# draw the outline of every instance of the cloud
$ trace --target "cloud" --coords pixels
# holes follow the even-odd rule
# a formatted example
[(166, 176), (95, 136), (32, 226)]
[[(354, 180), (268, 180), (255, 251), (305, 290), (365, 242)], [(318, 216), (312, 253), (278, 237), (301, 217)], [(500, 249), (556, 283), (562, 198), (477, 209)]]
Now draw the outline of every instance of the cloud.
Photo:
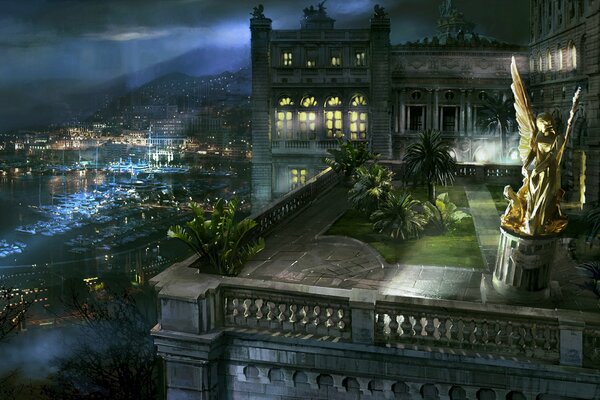
[(100, 40), (115, 41), (119, 42), (135, 40), (142, 40), (155, 39), (171, 35), (173, 32), (166, 29), (161, 29), (155, 30), (143, 27), (140, 27), (132, 29), (130, 28), (126, 30), (122, 28), (101, 32), (85, 34), (83, 37), (94, 40)]

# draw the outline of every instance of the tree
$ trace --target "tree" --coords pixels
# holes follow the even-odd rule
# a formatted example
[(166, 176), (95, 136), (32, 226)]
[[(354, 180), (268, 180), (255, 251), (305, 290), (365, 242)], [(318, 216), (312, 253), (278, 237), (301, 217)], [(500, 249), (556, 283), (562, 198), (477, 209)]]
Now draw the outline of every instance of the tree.
[(594, 244), (594, 241), (600, 232), (600, 205), (588, 211), (586, 216), (586, 220), (588, 224), (589, 228), (588, 233), (588, 240), (591, 246)]
[(412, 198), (410, 194), (399, 194), (392, 192), (379, 209), (372, 213), (370, 219), (374, 222), (373, 227), (376, 231), (389, 234), (392, 238), (404, 240), (418, 236), (422, 232), (429, 221), (430, 217), (426, 210), (418, 210), (422, 207), (420, 202)]
[(421, 176), (426, 182), (428, 190), (428, 198), (431, 203), (435, 203), (435, 184), (447, 185), (453, 182), (456, 169), (456, 162), (452, 157), (450, 153), (450, 145), (444, 142), (439, 131), (427, 130), (424, 132), (420, 133), (417, 141), (407, 147), (406, 153), (403, 159), (405, 163), (405, 178), (417, 175)]
[(197, 203), (190, 204), (195, 219), (186, 223), (185, 227), (179, 226), (171, 226), (168, 231), (169, 237), (181, 240), (200, 256), (203, 260), (219, 274), (233, 276), (237, 275), (245, 263), (264, 248), (264, 242), (262, 238), (255, 239), (251, 238), (252, 231), (256, 225), (255, 220), (247, 219), (237, 222), (235, 220), (238, 200), (234, 198), (227, 203), (222, 198), (215, 204), (210, 221), (205, 218), (204, 211)]
[[(145, 316), (131, 293), (116, 294), (103, 290), (99, 292), (93, 292), (83, 300), (74, 294), (67, 305), (76, 316), (80, 328), (78, 339), (70, 353), (56, 360), (57, 372), (49, 378), (51, 383), (43, 388), (42, 392), (48, 399), (113, 399), (117, 400), (156, 399), (159, 391), (159, 381), (160, 361), (156, 355), (153, 341), (149, 334), (155, 319)], [(152, 293), (152, 288), (145, 289)]]
[(358, 168), (370, 160), (374, 160), (378, 157), (376, 155), (368, 151), (366, 144), (362, 142), (358, 142), (355, 144), (349, 140), (344, 142), (340, 140), (340, 146), (336, 149), (329, 149), (328, 152), (332, 157), (326, 157), (323, 161), (336, 172), (344, 174), (346, 178), (350, 178)]
[(515, 122), (515, 114), (514, 103), (511, 98), (491, 97), (487, 97), (483, 103), (483, 107), (481, 110), (483, 117), (480, 123), (482, 127), (499, 131), (501, 138), (501, 155), (502, 157), (506, 156), (507, 148), (507, 137), (511, 123)]
[(356, 171), (356, 179), (354, 185), (348, 194), (350, 202), (357, 208), (370, 213), (379, 207), (379, 206), (387, 197), (392, 189), (392, 180), (394, 175), (392, 171), (385, 167), (375, 163), (369, 167), (367, 166), (361, 166)]
[(468, 214), (458, 209), (456, 205), (450, 201), (448, 193), (443, 193), (438, 195), (434, 204), (429, 202), (425, 203), (425, 207), (428, 208), (431, 216), (431, 220), (438, 230), (444, 232), (451, 229), (464, 218), (469, 218)]

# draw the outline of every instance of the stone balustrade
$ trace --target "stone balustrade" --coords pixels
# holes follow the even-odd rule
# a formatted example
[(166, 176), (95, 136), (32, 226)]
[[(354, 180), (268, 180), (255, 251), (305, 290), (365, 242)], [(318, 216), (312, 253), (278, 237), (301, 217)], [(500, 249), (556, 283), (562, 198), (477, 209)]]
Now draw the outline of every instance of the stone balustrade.
[(249, 217), (258, 223), (253, 233), (256, 237), (264, 235), (278, 224), (287, 218), (295, 214), (315, 200), (319, 196), (336, 185), (339, 180), (339, 175), (330, 168), (327, 169), (307, 181), (306, 184), (290, 192), (284, 196), (269, 204)]

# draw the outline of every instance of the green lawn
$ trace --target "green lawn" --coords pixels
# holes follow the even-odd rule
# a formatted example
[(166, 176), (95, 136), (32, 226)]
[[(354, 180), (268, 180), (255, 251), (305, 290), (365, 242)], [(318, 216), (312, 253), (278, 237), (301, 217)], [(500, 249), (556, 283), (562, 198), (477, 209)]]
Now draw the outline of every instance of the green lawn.
[(508, 201), (504, 197), (503, 193), (504, 189), (504, 186), (494, 185), (486, 185), (486, 186), (492, 197), (494, 201), (497, 210), (501, 212), (505, 211), (508, 205)]
[(352, 237), (368, 244), (377, 250), (387, 262), (392, 263), (396, 262), (415, 265), (432, 265), (477, 268), (483, 267), (483, 262), (475, 233), (475, 229), (471, 218), (466, 218), (458, 225), (454, 231), (438, 236), (425, 234), (422, 238), (405, 241), (394, 240), (386, 235), (373, 232), (367, 216), (355, 210), (348, 210), (329, 230), (326, 234)]

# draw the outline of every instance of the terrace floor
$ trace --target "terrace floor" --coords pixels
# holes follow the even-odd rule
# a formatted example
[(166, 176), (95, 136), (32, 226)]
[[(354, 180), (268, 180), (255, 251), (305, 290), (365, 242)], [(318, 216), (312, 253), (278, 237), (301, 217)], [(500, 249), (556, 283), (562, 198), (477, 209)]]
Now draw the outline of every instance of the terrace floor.
[[(481, 288), (482, 274), (493, 270), (499, 235), (499, 213), (487, 188), (483, 185), (464, 186), (485, 265), (480, 269), (470, 269), (462, 267), (394, 264), (386, 263), (376, 250), (357, 240), (346, 237), (323, 235), (327, 230), (348, 208), (347, 189), (337, 185), (292, 219), (277, 228), (267, 236), (265, 249), (246, 265), (240, 276), (250, 278), (330, 287), (375, 289), (385, 294), (428, 298), (482, 302)], [(597, 311), (600, 304), (593, 294), (578, 289), (575, 268), (576, 263), (567, 256), (566, 246), (561, 245), (554, 270), (552, 279), (559, 282), (560, 290), (555, 298), (545, 304), (535, 303), (536, 307), (562, 308), (586, 311)]]

